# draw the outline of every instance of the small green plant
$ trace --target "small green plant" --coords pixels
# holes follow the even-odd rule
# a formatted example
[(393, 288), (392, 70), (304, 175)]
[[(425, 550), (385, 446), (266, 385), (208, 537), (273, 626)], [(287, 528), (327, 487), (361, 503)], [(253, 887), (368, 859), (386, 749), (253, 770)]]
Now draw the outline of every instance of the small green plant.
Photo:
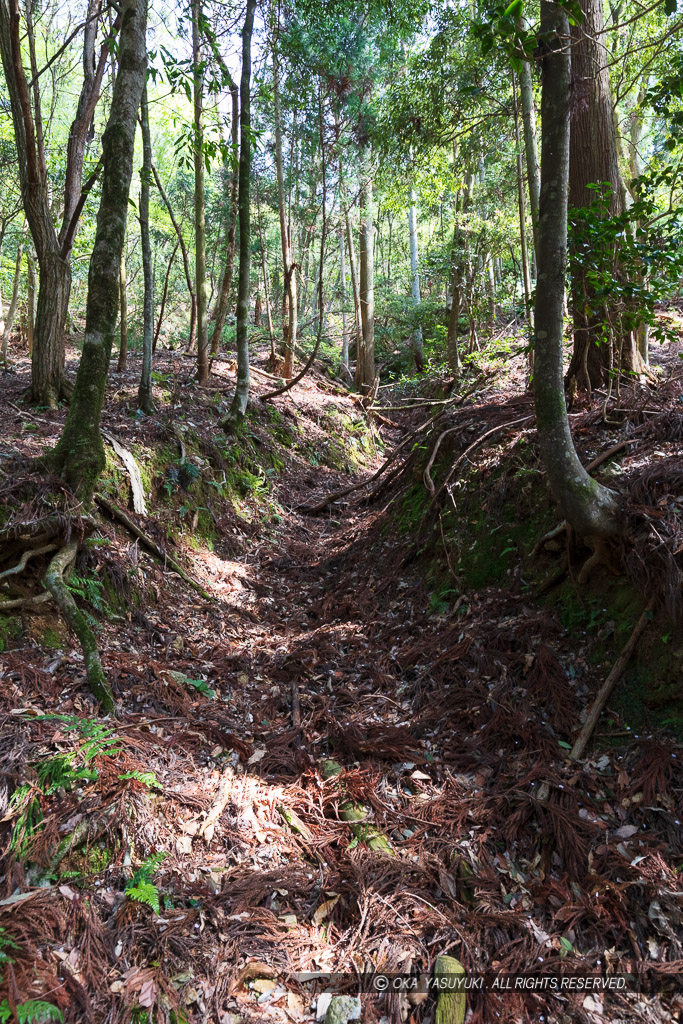
[(127, 884), (124, 892), (135, 902), (150, 906), (157, 915), (160, 909), (160, 895), (157, 886), (153, 883), (152, 878), (167, 855), (165, 852), (157, 852), (144, 861)]
[(40, 1000), (29, 1000), (21, 1004), (16, 1004), (16, 1016), (12, 1011), (6, 998), (0, 1002), (0, 1024), (6, 1024), (6, 1022), (15, 1021), (19, 1024), (42, 1024), (49, 1021), (63, 1021), (63, 1016), (59, 1008), (50, 1003)]
[(94, 781), (98, 775), (96, 769), (88, 768), (85, 764), (79, 767), (74, 762), (78, 759), (79, 751), (56, 754), (40, 762), (37, 766), (37, 773), (43, 791), (46, 795), (50, 795), (60, 789), (69, 790), (78, 782), (85, 781)]
[(163, 792), (163, 787), (158, 781), (154, 772), (150, 771), (147, 772), (135, 770), (118, 775), (119, 780), (129, 780), (133, 779), (139, 781), (150, 789), (155, 789)]
[(89, 604), (99, 613), (104, 613), (107, 607), (104, 595), (104, 589), (102, 581), (98, 579), (95, 575), (83, 576), (74, 575), (67, 581), (67, 586), (72, 593), (78, 596)]
[(25, 784), (17, 787), (10, 799), (9, 805), (10, 809), (18, 811), (18, 816), (15, 822), (10, 839), (9, 850), (17, 853), (21, 860), (25, 858), (31, 841), (41, 826), (43, 818), (39, 800), (34, 786), (30, 784)]

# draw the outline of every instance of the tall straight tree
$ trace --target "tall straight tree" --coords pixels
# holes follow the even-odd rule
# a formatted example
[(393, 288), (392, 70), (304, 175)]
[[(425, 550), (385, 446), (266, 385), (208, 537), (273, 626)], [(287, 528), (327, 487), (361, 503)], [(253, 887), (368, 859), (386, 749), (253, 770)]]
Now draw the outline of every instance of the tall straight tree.
[(143, 293), (143, 342), (141, 375), (138, 393), (138, 408), (148, 416), (154, 412), (151, 375), (154, 334), (154, 290), (149, 215), (151, 178), (152, 174), (152, 150), (147, 89), (145, 85), (141, 102), (140, 117), (143, 145), (143, 162), (140, 175), (140, 228), (144, 284)]
[[(411, 293), (414, 306), (418, 307), (420, 300), (420, 291), (417, 232), (416, 197), (414, 188), (411, 187), (409, 199), (409, 211), (408, 215), (411, 271)], [(421, 325), (417, 324), (413, 332), (413, 339), (412, 348), (416, 369), (419, 373), (424, 370), (423, 338)]]
[(375, 372), (374, 333), (374, 220), (373, 187), (369, 146), (363, 148), (361, 163), (360, 220), (360, 241), (359, 252), (360, 272), (359, 293), (361, 320), (360, 348), (357, 353), (356, 370), (356, 385), (364, 392), (368, 392), (374, 382)]
[(103, 136), (103, 171), (102, 190), (94, 243), (89, 270), (84, 344), (70, 406), (62, 435), (50, 459), (51, 465), (76, 491), (86, 505), (91, 501), (96, 481), (106, 463), (100, 427), (108, 370), (118, 313), (121, 257), (125, 235), (137, 118), (145, 82), (147, 62), (146, 36), (147, 0), (124, 0), (121, 11), (122, 19), (119, 46), (119, 67), (115, 82), (108, 124)]
[(197, 308), (197, 376), (200, 384), (207, 384), (209, 379), (209, 355), (207, 321), (206, 242), (204, 160), (203, 85), (202, 51), (201, 44), (202, 0), (192, 0), (192, 45), (193, 61), (194, 191), (195, 251), (195, 289)]
[(565, 399), (563, 377), (563, 317), (567, 246), (567, 225), (570, 135), (570, 73), (569, 26), (566, 8), (553, 0), (541, 0), (540, 46), (542, 58), (542, 146), (539, 227), (538, 281), (535, 306), (535, 354), (534, 387), (538, 439), (551, 490), (567, 521), (582, 537), (601, 537), (617, 532), (616, 496), (589, 476), (578, 458), (571, 434)]
[(251, 104), (250, 95), (251, 73), (251, 44), (256, 0), (247, 0), (245, 20), (242, 32), (242, 65), (240, 85), (240, 135), (238, 216), (239, 220), (239, 261), (236, 334), (238, 366), (236, 388), (230, 410), (229, 423), (240, 423), (243, 419), (247, 408), (250, 381), (248, 332), (250, 280), (251, 276), (250, 197), (251, 149)]
[[(25, 33), (18, 0), (0, 0), (0, 53), (12, 114), (22, 199), (39, 266), (39, 280), (32, 365), (31, 397), (38, 404), (54, 408), (63, 392), (64, 330), (71, 287), (70, 259), (79, 218), (94, 177), (82, 184), (84, 158), (112, 42), (120, 24), (119, 15), (96, 55), (96, 46), (101, 0), (89, 0), (84, 28), (82, 69), (83, 81), (67, 144), (63, 199), (59, 227), (55, 226), (52, 188), (47, 166), (39, 79), (32, 19), (33, 7), (28, 3)], [(31, 80), (27, 81), (24, 58), (26, 46), (29, 53)]]
[(293, 371), (294, 352), (298, 330), (298, 303), (296, 267), (294, 259), (291, 226), (289, 222), (285, 189), (282, 138), (282, 123), (280, 97), (280, 86), (278, 40), (279, 24), (273, 29), (272, 54), (274, 131), (275, 135), (275, 159), (278, 193), (278, 200), (283, 267), (283, 325), (284, 357), (283, 376), (287, 379), (291, 378)]
[[(576, 209), (589, 206), (597, 196), (589, 186), (607, 184), (612, 189), (609, 207), (611, 216), (624, 211), (624, 189), (619, 167), (604, 27), (602, 0), (579, 0), (584, 19), (571, 29), (572, 49), (572, 102), (569, 189), (569, 208)], [(605, 338), (604, 327), (609, 318), (609, 310), (595, 295), (587, 276), (585, 259), (577, 258), (570, 261), (574, 348), (567, 379), (574, 378), (579, 388), (590, 390), (602, 386), (612, 370), (621, 369), (638, 373), (644, 369), (634, 331), (623, 337), (612, 331)]]
[(227, 81), (231, 97), (231, 142), (232, 146), (230, 180), (228, 226), (226, 256), (218, 296), (213, 313), (213, 330), (211, 340), (211, 352), (214, 356), (217, 353), (226, 319), (233, 276), (237, 214), (239, 127), (239, 97), (238, 88), (225, 62), (219, 57), (223, 77)]

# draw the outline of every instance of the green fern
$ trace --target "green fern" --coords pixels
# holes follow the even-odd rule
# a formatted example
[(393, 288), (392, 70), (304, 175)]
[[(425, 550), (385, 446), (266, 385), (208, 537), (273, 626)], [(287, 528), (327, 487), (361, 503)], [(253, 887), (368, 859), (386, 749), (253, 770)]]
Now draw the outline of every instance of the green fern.
[[(14, 961), (7, 951), (9, 949), (17, 949), (18, 946), (13, 937), (4, 927), (0, 927), (0, 965), (13, 963)], [(0, 974), (0, 981), (2, 980), (2, 976)]]
[(130, 883), (126, 886), (125, 892), (133, 901), (144, 904), (151, 907), (157, 915), (160, 910), (160, 895), (157, 886), (150, 882), (143, 881), (138, 885), (134, 885)]
[(43, 790), (48, 796), (60, 789), (69, 790), (75, 783), (83, 781), (94, 781), (98, 776), (97, 770), (84, 767), (76, 768), (74, 762), (81, 750), (67, 753), (61, 753), (46, 759), (37, 765), (37, 773)]
[(142, 783), (150, 789), (156, 789), (163, 792), (163, 787), (158, 781), (154, 772), (150, 771), (146, 772), (135, 770), (118, 775), (119, 780), (125, 780), (134, 779)]
[[(16, 1006), (16, 1021), (20, 1024), (42, 1024), (49, 1021), (63, 1022), (63, 1016), (59, 1008), (47, 1002), (40, 1000), (30, 1000)], [(3, 999), (0, 1003), (0, 1024), (6, 1024), (14, 1018), (7, 999)]]
[(31, 840), (42, 824), (42, 812), (38, 797), (34, 795), (36, 789), (28, 783), (17, 787), (10, 799), (10, 809), (19, 808), (19, 813), (13, 828), (9, 846), (10, 851), (17, 852), (22, 859), (25, 857)]
[(132, 900), (150, 906), (158, 915), (160, 908), (160, 899), (158, 887), (152, 883), (153, 876), (166, 856), (166, 852), (161, 851), (152, 855), (143, 862), (125, 887), (125, 892)]

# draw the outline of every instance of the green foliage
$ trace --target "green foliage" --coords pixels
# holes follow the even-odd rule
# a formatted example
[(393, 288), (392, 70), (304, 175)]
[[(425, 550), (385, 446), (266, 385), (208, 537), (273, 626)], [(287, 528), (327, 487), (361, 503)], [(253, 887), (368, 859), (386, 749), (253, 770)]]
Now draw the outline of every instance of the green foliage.
[(69, 790), (79, 783), (95, 781), (98, 776), (97, 769), (90, 765), (94, 758), (104, 755), (115, 755), (121, 751), (120, 742), (111, 729), (98, 720), (67, 715), (49, 714), (36, 716), (36, 720), (59, 721), (67, 731), (74, 731), (80, 735), (82, 742), (72, 751), (59, 753), (39, 761), (35, 766), (38, 779), (38, 787), (29, 783), (18, 786), (10, 800), (10, 808), (18, 812), (10, 840), (10, 850), (15, 851), (22, 860), (29, 855), (31, 841), (42, 824), (43, 818), (39, 795), (49, 796), (61, 789)]
[(153, 883), (152, 878), (167, 855), (165, 852), (159, 852), (152, 855), (144, 861), (127, 884), (125, 888), (125, 892), (132, 901), (151, 907), (158, 915), (160, 908), (160, 895), (157, 886)]
[(149, 906), (158, 914), (160, 910), (160, 897), (158, 889), (152, 882), (142, 881), (137, 884), (129, 883), (126, 887), (125, 891), (129, 898), (135, 902)]
[(588, 283), (593, 308), (590, 312), (601, 315), (604, 335), (622, 336), (637, 329), (641, 323), (649, 323), (652, 337), (660, 341), (673, 340), (678, 336), (657, 317), (657, 303), (666, 298), (675, 290), (683, 272), (683, 206), (671, 208), (664, 217), (659, 211), (654, 191), (663, 185), (673, 192), (676, 185), (677, 170), (665, 167), (638, 180), (638, 197), (624, 213), (610, 217), (609, 211), (612, 188), (606, 183), (590, 186), (597, 194), (589, 207), (571, 211), (570, 223), (570, 248), (573, 254), (572, 264)]
[(24, 784), (17, 787), (10, 799), (9, 806), (11, 810), (18, 810), (18, 815), (13, 827), (9, 845), (9, 850), (16, 853), (20, 859), (24, 859), (28, 852), (31, 841), (41, 826), (43, 818), (39, 800), (36, 794), (35, 787), (29, 784)]
[(79, 767), (74, 764), (78, 756), (78, 752), (74, 751), (55, 755), (40, 762), (37, 766), (37, 772), (43, 792), (48, 796), (60, 789), (70, 790), (77, 782), (96, 780), (98, 774), (96, 770), (88, 768), (84, 765)]
[(119, 780), (128, 780), (133, 779), (139, 781), (150, 789), (155, 789), (163, 792), (163, 787), (158, 781), (154, 772), (150, 771), (147, 772), (135, 770), (118, 775)]
[(63, 1016), (59, 1008), (50, 1003), (40, 1000), (29, 1000), (16, 1006), (16, 1017), (12, 1011), (6, 998), (0, 1002), (0, 1024), (8, 1024), (14, 1020), (19, 1024), (43, 1024), (50, 1021), (63, 1021)]
[(93, 574), (85, 576), (72, 575), (67, 582), (68, 589), (74, 594), (82, 599), (92, 606), (97, 612), (104, 613), (107, 609), (106, 601), (104, 595), (104, 589), (102, 581)]

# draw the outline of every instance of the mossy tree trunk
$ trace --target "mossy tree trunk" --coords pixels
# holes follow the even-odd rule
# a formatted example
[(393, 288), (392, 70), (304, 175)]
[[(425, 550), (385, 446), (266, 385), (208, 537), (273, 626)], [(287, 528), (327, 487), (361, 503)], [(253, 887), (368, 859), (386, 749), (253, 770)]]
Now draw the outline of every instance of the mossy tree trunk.
[(103, 136), (103, 174), (101, 198), (89, 271), (84, 345), (69, 411), (61, 438), (54, 452), (52, 465), (77, 492), (84, 502), (89, 503), (98, 477), (105, 465), (104, 449), (100, 433), (100, 424), (108, 371), (119, 306), (120, 264), (124, 241), (132, 170), (136, 121), (145, 81), (147, 61), (146, 40), (147, 0), (124, 0), (119, 48), (119, 68), (115, 83), (109, 120)]
[(240, 422), (244, 417), (248, 403), (250, 378), (249, 371), (249, 345), (248, 341), (249, 299), (251, 271), (250, 252), (251, 243), (250, 230), (251, 119), (250, 93), (251, 73), (251, 42), (256, 0), (247, 0), (246, 14), (242, 34), (242, 66), (240, 86), (240, 136), (238, 213), (239, 223), (239, 260), (236, 337), (238, 366), (236, 389), (231, 406), (230, 419), (234, 422)]
[(141, 170), (140, 205), (140, 219), (141, 241), (144, 284), (143, 311), (143, 342), (141, 375), (138, 393), (138, 408), (150, 416), (154, 411), (151, 376), (154, 333), (154, 290), (149, 215), (152, 151), (147, 90), (145, 85), (141, 102), (141, 122), (143, 145), (143, 164)]
[(567, 215), (568, 207), (570, 70), (569, 27), (566, 9), (551, 0), (541, 0), (542, 76), (542, 147), (538, 245), (538, 279), (535, 308), (535, 362), (534, 385), (538, 438), (551, 489), (568, 523), (582, 536), (605, 536), (619, 532), (616, 495), (592, 479), (581, 465), (572, 440), (566, 408), (563, 379), (563, 310), (567, 248)]

